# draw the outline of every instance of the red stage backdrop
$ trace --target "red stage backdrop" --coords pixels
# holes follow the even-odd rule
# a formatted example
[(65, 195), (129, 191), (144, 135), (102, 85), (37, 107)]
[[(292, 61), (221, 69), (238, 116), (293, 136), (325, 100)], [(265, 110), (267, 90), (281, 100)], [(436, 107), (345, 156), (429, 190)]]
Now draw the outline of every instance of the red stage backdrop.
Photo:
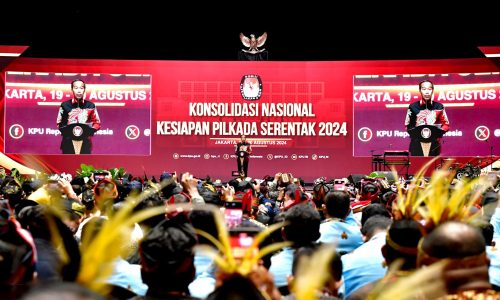
[[(67, 60), (20, 58), (10, 65), (3, 75), (5, 94), (3, 98), (5, 153), (31, 153), (61, 171), (74, 172), (82, 162), (100, 168), (123, 167), (128, 171), (137, 174), (159, 175), (163, 171), (191, 172), (200, 177), (210, 176), (227, 180), (236, 166), (234, 146), (241, 134), (245, 134), (253, 147), (249, 168), (249, 177), (260, 177), (286, 171), (310, 181), (320, 176), (331, 178), (345, 177), (353, 173), (369, 173), (371, 169), (369, 150), (388, 150), (392, 148), (407, 148), (407, 138), (401, 137), (395, 140), (394, 131), (404, 131), (405, 107), (393, 108), (385, 104), (408, 104), (418, 92), (418, 78), (413, 75), (450, 74), (447, 82), (436, 82), (435, 98), (439, 96), (438, 87), (446, 94), (445, 103), (453, 130), (462, 130), (461, 140), (453, 135), (457, 144), (470, 142), (470, 129), (475, 126), (463, 127), (472, 118), (483, 120), (491, 133), (486, 141), (498, 150), (500, 125), (493, 116), (498, 115), (498, 75), (496, 67), (486, 59), (416, 61), (302, 62), (235, 62), (157, 61)], [(57, 112), (56, 106), (38, 104), (37, 91), (49, 102), (57, 103), (66, 99), (70, 91), (70, 77), (103, 78), (100, 82), (87, 82), (87, 97), (92, 95), (95, 88), (102, 92), (93, 94), (105, 129), (113, 130), (113, 134), (97, 134), (94, 139), (96, 155), (57, 155), (60, 135), (53, 134)], [(455, 108), (446, 106), (455, 92), (463, 86), (478, 91), (481, 84), (487, 84), (485, 100), (463, 100), (475, 106), (459, 109), (468, 110), (481, 109), (481, 114), (455, 113)], [(370, 145), (361, 144), (357, 138), (358, 128), (372, 126), (375, 131), (393, 132), (392, 141), (380, 136)], [(22, 118), (28, 128), (43, 128), (45, 134), (24, 134), (23, 139), (38, 146), (17, 146), (13, 124), (18, 124)], [(477, 143), (476, 150), (455, 152), (456, 155), (474, 156), (490, 154)], [(414, 172), (426, 159), (413, 157), (410, 173)], [(138, 140), (131, 141), (126, 129), (130, 125), (137, 125), (131, 134), (138, 134)], [(124, 100), (125, 95), (144, 95), (146, 99)], [(20, 76), (25, 85), (19, 87), (11, 75)], [(104, 103), (125, 103), (125, 106), (105, 106)], [(385, 91), (394, 102), (384, 103)], [(150, 102), (151, 126), (147, 124)], [(63, 84), (57, 90), (50, 84)], [(403, 74), (395, 77), (383, 77), (383, 75)], [(384, 92), (379, 100), (376, 92)], [(20, 92), (31, 88), (35, 92)], [(446, 142), (451, 142), (451, 137), (445, 136)], [(374, 97), (367, 94), (375, 91)], [(123, 99), (115, 98), (119, 93)], [(457, 73), (471, 74), (466, 76)]]

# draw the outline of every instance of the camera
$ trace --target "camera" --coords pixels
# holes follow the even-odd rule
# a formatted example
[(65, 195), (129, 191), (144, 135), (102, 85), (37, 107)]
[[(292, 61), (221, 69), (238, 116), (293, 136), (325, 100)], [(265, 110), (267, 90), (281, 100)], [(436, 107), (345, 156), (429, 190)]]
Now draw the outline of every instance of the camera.
[(281, 187), (287, 187), (288, 185), (293, 183), (293, 177), (291, 173), (281, 173), (280, 177), (278, 179), (278, 186)]
[(333, 190), (340, 190), (344, 191), (348, 188), (346, 188), (346, 184), (344, 180), (342, 179), (334, 179)]
[(95, 206), (95, 198), (94, 191), (91, 189), (86, 189), (82, 194), (82, 204), (85, 206), (86, 210), (91, 211)]
[(243, 216), (242, 203), (241, 201), (226, 201), (224, 204), (225, 209), (224, 212), (224, 217), (226, 222), (226, 226), (229, 228), (233, 228), (238, 226), (241, 224)]
[(218, 179), (214, 181), (213, 185), (215, 189), (216, 192), (220, 194), (222, 194), (223, 190), (223, 185), (221, 180), (219, 179)]
[[(255, 235), (256, 235), (260, 232), (260, 228), (256, 227), (240, 227), (229, 229), (230, 243), (232, 251), (233, 257), (236, 259), (241, 259), (245, 255), (246, 251), (250, 248), (253, 243)], [(255, 248), (254, 251), (258, 251), (258, 248)]]
[(109, 173), (101, 172), (94, 172), (94, 181), (97, 182), (101, 180), (105, 179), (105, 178), (108, 174)]
[(160, 177), (160, 180), (162, 180), (170, 178), (177, 176), (176, 171), (163, 171)]

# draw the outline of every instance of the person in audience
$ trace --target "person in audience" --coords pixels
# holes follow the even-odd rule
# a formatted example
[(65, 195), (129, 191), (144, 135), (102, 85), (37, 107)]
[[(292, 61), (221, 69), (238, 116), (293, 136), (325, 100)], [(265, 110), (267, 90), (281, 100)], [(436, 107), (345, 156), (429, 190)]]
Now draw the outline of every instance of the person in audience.
[(105, 297), (86, 288), (76, 283), (68, 282), (56, 282), (58, 283), (53, 283), (36, 285), (20, 298), (22, 300), (48, 300), (53, 299), (76, 300), (101, 300), (110, 299), (109, 297)]
[(2, 299), (19, 299), (20, 295), (25, 292), (28, 285), (34, 280), (36, 262), (36, 248), (31, 233), (21, 227), (18, 221), (12, 217), (11, 212), (4, 206), (5, 202), (0, 202), (0, 294)]
[(312, 207), (316, 209), (315, 205), (311, 198), (306, 194), (301, 186), (292, 183), (287, 185), (284, 187), (282, 196), (278, 198), (281, 202), (281, 208), (284, 212), (296, 205), (301, 204), (307, 205)]
[(197, 243), (197, 239), (196, 234), (186, 215), (183, 212), (170, 219), (166, 219), (153, 228), (141, 241), (139, 251), (141, 259), (141, 267), (142, 280), (148, 287), (146, 296), (133, 298), (136, 299), (194, 299), (189, 294), (188, 285), (193, 281), (195, 274), (194, 255), (193, 248)]
[(324, 211), (326, 218), (322, 223), (320, 227), (320, 231), (321, 235), (317, 242), (326, 243), (335, 243), (338, 252), (342, 255), (350, 252), (359, 247), (363, 242), (359, 228), (355, 223), (347, 222), (346, 219), (350, 212), (350, 195), (344, 191), (332, 191), (327, 193), (324, 199), (325, 203), (325, 209)]
[(229, 277), (222, 279), (220, 285), (205, 299), (210, 300), (224, 300), (228, 299), (241, 300), (281, 300), (282, 298), (280, 292), (276, 289), (272, 278), (267, 270), (262, 266), (258, 266), (252, 273), (247, 276), (243, 276), (239, 274), (234, 274)]
[(367, 206), (362, 210), (361, 221), (361, 226), (363, 226), (367, 220), (371, 217), (376, 215), (380, 215), (388, 218), (392, 218), (390, 213), (385, 206), (379, 203), (372, 203)]
[(365, 243), (352, 252), (342, 256), (344, 287), (344, 299), (348, 299), (352, 293), (363, 286), (384, 276), (387, 271), (381, 249), (385, 244), (387, 231), (392, 222), (390, 218), (379, 216), (375, 216), (368, 219), (361, 230)]
[[(342, 272), (343, 268), (341, 259), (339, 253), (335, 253), (328, 264), (328, 272), (327, 279), (323, 286), (317, 291), (318, 299), (323, 300), (338, 300), (338, 291), (342, 283)], [(315, 253), (319, 252), (319, 244), (306, 247), (300, 247), (295, 253), (292, 268), (292, 275), (288, 279), (288, 286), (293, 290), (299, 275), (298, 271), (299, 265), (304, 258), (313, 259)], [(297, 299), (293, 293), (283, 298), (287, 300), (292, 300)], [(311, 259), (308, 264), (315, 263)], [(311, 268), (315, 266), (307, 266)]]
[[(79, 270), (81, 257), (77, 242), (73, 236), (72, 231), (64, 223), (60, 218), (54, 208), (44, 205), (37, 205), (24, 208), (19, 214), (19, 221), (23, 227), (29, 230), (33, 237), (36, 247), (38, 260), (36, 265), (37, 279), (40, 281), (72, 281), (76, 279)], [(66, 255), (66, 257), (61, 256), (62, 250)]]
[(496, 292), (500, 291), (500, 251), (499, 251), (495, 241), (493, 241), (493, 236), (494, 232), (493, 225), (488, 223), (489, 224), (482, 225), (481, 228), (486, 244), (486, 249), (487, 255), (490, 261), (489, 269), (488, 270), (490, 281), (492, 287)]
[(402, 265), (394, 272), (389, 272), (382, 278), (367, 284), (358, 289), (351, 294), (349, 299), (354, 300), (361, 300), (366, 298), (377, 284), (384, 283), (389, 283), (394, 281), (401, 277), (407, 276), (413, 273), (416, 269), (417, 248), (418, 243), (422, 236), (422, 231), (418, 222), (407, 219), (393, 221), (387, 233), (385, 245), (383, 245), (381, 251), (387, 266), (391, 266), (395, 261), (400, 260)]
[[(193, 227), (196, 229), (202, 230), (207, 233), (214, 237), (218, 236), (217, 224), (213, 215), (213, 211), (207, 209), (201, 208), (195, 208), (189, 212), (189, 219)], [(196, 276), (207, 270), (212, 261), (212, 259), (207, 256), (197, 252), (195, 254)], [(205, 237), (201, 235), (197, 234), (198, 244), (211, 246), (215, 248), (216, 246), (209, 240)]]
[[(137, 295), (144, 296), (148, 287), (142, 282), (141, 275), (141, 266), (136, 264), (131, 264), (122, 257), (119, 257), (113, 261), (113, 270), (105, 282), (111, 288), (110, 295), (120, 298), (130, 298)], [(83, 244), (90, 244), (94, 239), (107, 221), (107, 219), (102, 217), (93, 218), (83, 226), (81, 242)]]
[(417, 267), (421, 267), (435, 263), (444, 259), (449, 260), (444, 269), (443, 274), (445, 281), (446, 291), (449, 297), (456, 297), (453, 299), (480, 299), (475, 297), (486, 296), (493, 293), (492, 287), (489, 281), (488, 268), (489, 261), (486, 254), (486, 245), (484, 237), (479, 229), (471, 225), (455, 221), (449, 221), (442, 224), (437, 227), (420, 241), (418, 246)]
[(282, 231), (283, 236), (285, 240), (293, 242), (292, 247), (286, 247), (281, 251), (271, 257), (271, 265), (269, 270), (273, 277), (275, 283), (283, 296), (289, 294), (287, 277), (292, 274), (293, 254), (294, 256), (295, 249), (305, 246), (309, 246), (315, 243), (320, 236), (320, 214), (311, 206), (302, 204), (298, 204), (287, 210), (284, 216), (285, 225)]

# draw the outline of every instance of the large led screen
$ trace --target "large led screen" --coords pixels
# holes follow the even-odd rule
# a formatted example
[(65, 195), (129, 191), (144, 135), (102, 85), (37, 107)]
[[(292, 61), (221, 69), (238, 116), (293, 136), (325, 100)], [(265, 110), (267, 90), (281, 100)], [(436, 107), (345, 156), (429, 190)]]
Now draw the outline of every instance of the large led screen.
[[(151, 76), (140, 74), (92, 74), (25, 72), (10, 71), (5, 74), (5, 140), (5, 153), (34, 154), (61, 154), (61, 133), (57, 125), (57, 120), (61, 103), (73, 98), (71, 82), (76, 79), (84, 80), (86, 86), (84, 100), (94, 103), (101, 126), (99, 130), (92, 136), (92, 154), (105, 155), (150, 155), (151, 101)], [(78, 110), (85, 115), (85, 110)]]
[(429, 80), (435, 85), (431, 101), (443, 104), (449, 123), (449, 129), (441, 139), (441, 155), (446, 157), (467, 156), (492, 156), (499, 146), (498, 139), (500, 135), (500, 77), (498, 72), (486, 72), (482, 73), (436, 74), (364, 75), (354, 75), (353, 92), (353, 150), (354, 156), (369, 156), (387, 151), (409, 151), (410, 137), (405, 126), (405, 121), (408, 110), (410, 104), (421, 100), (421, 95), (419, 91), (419, 83), (425, 80)]

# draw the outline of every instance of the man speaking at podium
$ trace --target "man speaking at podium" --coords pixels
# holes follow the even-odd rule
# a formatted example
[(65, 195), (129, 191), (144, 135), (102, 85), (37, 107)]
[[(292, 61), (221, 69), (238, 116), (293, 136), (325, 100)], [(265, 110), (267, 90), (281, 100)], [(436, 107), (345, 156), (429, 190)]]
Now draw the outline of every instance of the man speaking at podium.
[(433, 101), (432, 96), (434, 89), (434, 85), (430, 80), (425, 80), (419, 83), (419, 89), (421, 96), (421, 100), (415, 102), (410, 104), (406, 115), (405, 124), (407, 131), (410, 135), (411, 139), (409, 150), (412, 156), (438, 156), (441, 152), (441, 139), (443, 134), (449, 130), (450, 125), (443, 104)]
[(91, 137), (101, 126), (100, 119), (95, 104), (90, 101), (84, 99), (86, 86), (83, 80), (77, 79), (71, 82), (71, 87), (73, 95), (72, 99), (62, 102), (60, 106), (57, 121), (57, 125), (62, 135), (62, 139), (60, 148), (63, 154), (90, 154), (92, 147)]
[(249, 158), (252, 151), (251, 144), (246, 141), (246, 139), (245, 135), (242, 135), (240, 141), (236, 144), (235, 149), (236, 158), (237, 158), (238, 171), (241, 177), (247, 177), (248, 175), (248, 168)]

